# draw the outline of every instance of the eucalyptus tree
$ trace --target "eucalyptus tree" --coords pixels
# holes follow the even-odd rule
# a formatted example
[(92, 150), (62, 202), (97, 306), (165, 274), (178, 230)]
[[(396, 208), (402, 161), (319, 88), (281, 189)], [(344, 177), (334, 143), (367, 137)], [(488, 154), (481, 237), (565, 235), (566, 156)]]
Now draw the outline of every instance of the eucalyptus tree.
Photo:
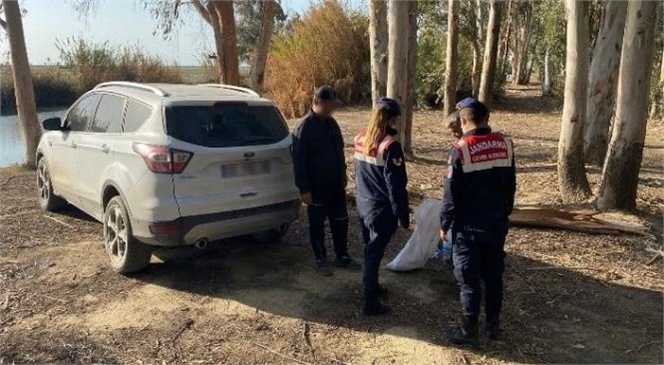
[(0, 18), (0, 25), (6, 33), (8, 37), (14, 86), (18, 115), (25, 147), (25, 154), (26, 166), (33, 169), (36, 167), (36, 153), (38, 144), (41, 137), (41, 130), (37, 113), (30, 66), (27, 53), (22, 20), (22, 13), (18, 1), (8, 0), (2, 0), (0, 11), (5, 18)]

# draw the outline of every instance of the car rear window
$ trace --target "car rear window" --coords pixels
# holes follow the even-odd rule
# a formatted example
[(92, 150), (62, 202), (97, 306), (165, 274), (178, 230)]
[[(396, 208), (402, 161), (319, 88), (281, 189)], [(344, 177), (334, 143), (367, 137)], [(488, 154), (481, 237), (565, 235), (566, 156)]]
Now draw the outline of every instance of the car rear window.
[(167, 133), (171, 136), (180, 140), (201, 146), (210, 147), (231, 147), (271, 144), (282, 140), (288, 136), (288, 129), (279, 111), (274, 106), (255, 106), (243, 104), (218, 103), (214, 105), (202, 106), (171, 106), (166, 109), (167, 125)]

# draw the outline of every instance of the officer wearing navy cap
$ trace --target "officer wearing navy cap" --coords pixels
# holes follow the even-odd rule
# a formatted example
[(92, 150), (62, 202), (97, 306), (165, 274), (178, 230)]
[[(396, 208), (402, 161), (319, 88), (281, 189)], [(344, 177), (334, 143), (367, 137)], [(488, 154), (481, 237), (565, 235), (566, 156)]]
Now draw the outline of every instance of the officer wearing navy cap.
[(378, 278), (379, 269), (386, 247), (399, 225), (406, 230), (409, 226), (408, 194), (406, 190), (407, 178), (404, 154), (400, 143), (396, 140), (397, 130), (397, 119), (401, 112), (399, 104), (394, 99), (380, 98), (366, 129), (355, 137), (354, 150), (354, 158), (357, 194), (356, 202), (365, 244), (365, 253), (363, 283), (363, 298), (361, 313), (367, 316), (384, 314), (390, 312), (390, 307), (381, 303), (379, 299), (387, 296), (386, 290), (379, 285)]
[(489, 339), (497, 339), (499, 334), (499, 320), (503, 296), (504, 244), (508, 229), (508, 217), (513, 209), (516, 184), (514, 154), (512, 141), (498, 133), (492, 133), (488, 125), (489, 110), (484, 104), (471, 97), (461, 101), (457, 106), (463, 134), (450, 151), (444, 189), (441, 217), (441, 238), (452, 229), (454, 274), (460, 288), (460, 298), (462, 309), (462, 325), (445, 329), (443, 336), (448, 343), (459, 345), (475, 345), (478, 340), (478, 319), (480, 312), (481, 287), (479, 282), (484, 280), (485, 294), (486, 333)]
[(309, 113), (299, 124), (293, 133), (293, 144), (292, 148), (294, 163), (295, 182), (301, 194), (301, 199), (307, 207), (310, 239), (316, 262), (316, 272), (323, 276), (333, 276), (333, 269), (326, 252), (324, 227), (325, 221), (329, 220), (335, 254), (335, 266), (342, 268), (360, 270), (361, 266), (348, 254), (348, 218), (345, 189), (347, 180), (343, 138), (338, 124), (332, 115), (339, 103), (336, 92), (331, 86), (326, 85), (319, 88), (314, 94), (312, 107)]

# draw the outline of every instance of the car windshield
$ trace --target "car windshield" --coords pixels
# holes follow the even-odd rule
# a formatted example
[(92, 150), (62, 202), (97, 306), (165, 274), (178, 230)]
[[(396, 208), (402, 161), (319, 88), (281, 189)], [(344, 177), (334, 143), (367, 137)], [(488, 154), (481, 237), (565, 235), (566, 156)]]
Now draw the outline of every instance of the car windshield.
[(247, 105), (243, 103), (218, 103), (213, 105), (201, 106), (186, 106), (178, 105), (168, 107), (166, 111), (168, 135), (183, 141), (205, 147), (232, 147), (268, 144), (279, 142), (288, 136), (288, 129), (281, 115), (275, 107), (267, 105), (259, 106)]

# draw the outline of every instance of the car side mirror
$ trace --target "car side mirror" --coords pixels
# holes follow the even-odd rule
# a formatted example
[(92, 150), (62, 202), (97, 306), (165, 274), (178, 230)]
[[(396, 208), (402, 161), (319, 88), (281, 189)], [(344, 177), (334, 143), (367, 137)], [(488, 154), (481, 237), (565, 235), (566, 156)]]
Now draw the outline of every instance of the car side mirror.
[(43, 121), (43, 128), (48, 131), (56, 131), (63, 130), (62, 123), (61, 119), (57, 117), (53, 118), (50, 118)]

